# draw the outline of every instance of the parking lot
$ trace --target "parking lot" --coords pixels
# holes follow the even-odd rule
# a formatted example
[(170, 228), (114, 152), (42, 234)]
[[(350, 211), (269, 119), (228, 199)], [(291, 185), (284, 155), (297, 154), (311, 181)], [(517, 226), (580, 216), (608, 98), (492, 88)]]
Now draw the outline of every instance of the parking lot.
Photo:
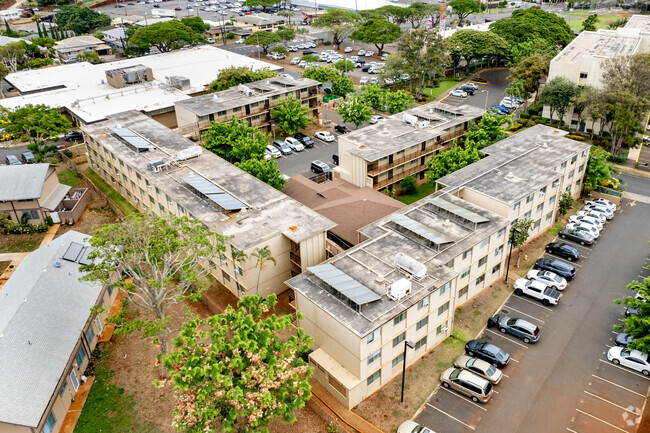
[(491, 106), (499, 104), (504, 95), (505, 90), (509, 83), (507, 79), (509, 75), (509, 70), (504, 68), (486, 70), (481, 73), (481, 77), (488, 82), (485, 84), (479, 82), (479, 88), (474, 95), (469, 95), (465, 98), (450, 96), (448, 92), (440, 101), (454, 106), (458, 106), (466, 104), (484, 109)]
[[(611, 326), (620, 323), (625, 307), (614, 304), (612, 300), (632, 294), (625, 287), (631, 280), (644, 278), (650, 274), (644, 266), (650, 263), (647, 240), (650, 229), (650, 205), (625, 201), (616, 212), (614, 219), (607, 223), (596, 243), (588, 248), (563, 239), (581, 251), (582, 258), (576, 263), (577, 275), (570, 283), (558, 305), (547, 307), (533, 299), (511, 295), (500, 310), (499, 314), (519, 317), (539, 325), (541, 338), (537, 344), (527, 345), (511, 336), (501, 334), (497, 328), (486, 329), (479, 337), (500, 347), (511, 355), (511, 364), (502, 370), (506, 377), (495, 387), (495, 393), (488, 404), (478, 405), (458, 393), (439, 387), (414, 420), (438, 433), (471, 432), (561, 432), (586, 433), (611, 432), (636, 432), (650, 387), (650, 379), (629, 369), (617, 366), (608, 361), (606, 355), (616, 335)], [(646, 179), (646, 191), (650, 191), (650, 180)]]
[[(314, 142), (314, 147), (310, 148), (305, 148), (305, 150), (300, 152), (294, 152), (289, 155), (283, 155), (276, 160), (278, 169), (285, 175), (291, 177), (300, 174), (308, 178), (314, 175), (310, 170), (311, 161), (318, 160), (327, 163), (332, 169), (334, 166), (332, 159), (332, 155), (338, 152), (338, 145), (337, 140), (328, 143), (310, 135)], [(333, 132), (334, 136), (338, 138), (339, 133)], [(323, 130), (327, 130), (325, 127)]]

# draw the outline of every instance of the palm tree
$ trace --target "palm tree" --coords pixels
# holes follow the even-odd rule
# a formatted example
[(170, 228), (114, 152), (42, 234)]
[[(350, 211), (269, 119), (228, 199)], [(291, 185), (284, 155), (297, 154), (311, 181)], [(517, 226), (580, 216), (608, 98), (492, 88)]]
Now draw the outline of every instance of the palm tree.
[(242, 251), (236, 249), (231, 247), (231, 258), (233, 262), (234, 274), (236, 283), (237, 293), (240, 299), (243, 291), (240, 287), (240, 285), (238, 282), (238, 277), (239, 273), (237, 269), (238, 267), (241, 268), (241, 266), (246, 259), (247, 258), (246, 254)]
[(256, 289), (256, 294), (259, 294), (259, 283), (261, 272), (265, 270), (267, 262), (273, 262), (274, 266), (277, 264), (276, 260), (271, 254), (270, 247), (269, 249), (268, 245), (262, 248), (256, 248), (254, 252), (250, 255), (256, 258), (256, 267), (258, 267), (258, 273)]

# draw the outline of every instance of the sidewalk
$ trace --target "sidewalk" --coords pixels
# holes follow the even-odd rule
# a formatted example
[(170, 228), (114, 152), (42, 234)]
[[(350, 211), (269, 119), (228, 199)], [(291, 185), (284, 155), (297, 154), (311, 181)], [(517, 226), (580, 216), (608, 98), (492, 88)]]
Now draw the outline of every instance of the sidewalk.
[(55, 238), (56, 233), (60, 227), (60, 224), (56, 223), (58, 224), (53, 224), (48, 230), (39, 247), (41, 247), (45, 245)]

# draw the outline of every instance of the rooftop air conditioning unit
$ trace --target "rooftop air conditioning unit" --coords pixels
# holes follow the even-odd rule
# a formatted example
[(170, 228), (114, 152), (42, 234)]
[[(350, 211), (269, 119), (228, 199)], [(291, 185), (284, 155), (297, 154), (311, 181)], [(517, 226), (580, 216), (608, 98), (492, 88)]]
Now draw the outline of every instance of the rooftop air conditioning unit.
[(202, 147), (197, 145), (182, 150), (178, 152), (176, 156), (178, 160), (182, 161), (196, 157), (200, 156), (202, 153)]
[(421, 129), (425, 128), (429, 126), (429, 122), (427, 121), (421, 121), (417, 123), (417, 128)]
[(427, 269), (425, 265), (418, 261), (400, 252), (395, 255), (394, 262), (395, 266), (413, 276), (417, 281), (425, 277), (427, 273)]
[(408, 114), (404, 114), (402, 118), (403, 122), (412, 126), (416, 126), (418, 119), (416, 116)]
[(412, 283), (408, 280), (403, 278), (394, 282), (388, 286), (387, 291), (387, 296), (394, 301), (398, 301), (406, 297), (411, 291)]
[(158, 160), (152, 161), (148, 163), (147, 164), (147, 169), (154, 172), (158, 172), (159, 171), (159, 167), (163, 165), (164, 164), (164, 160), (160, 159)]

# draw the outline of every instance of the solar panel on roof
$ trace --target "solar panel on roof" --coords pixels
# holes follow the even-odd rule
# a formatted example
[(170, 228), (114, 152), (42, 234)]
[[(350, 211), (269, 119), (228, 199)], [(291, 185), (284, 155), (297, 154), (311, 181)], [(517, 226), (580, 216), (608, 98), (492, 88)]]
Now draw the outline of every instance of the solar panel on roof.
[(488, 219), (472, 211), (463, 208), (439, 197), (431, 199), (426, 199), (431, 203), (440, 208), (465, 219), (471, 222), (476, 223), (488, 222)]
[(122, 137), (134, 136), (138, 136), (135, 132), (128, 128), (110, 128), (111, 131), (115, 134)]
[(83, 251), (78, 259), (80, 264), (83, 265), (89, 265), (93, 263), (93, 260), (89, 259), (88, 257), (92, 250), (90, 247), (85, 247)]
[(400, 214), (390, 216), (390, 221), (438, 245), (454, 242), (442, 233), (428, 227), (418, 221), (412, 219), (407, 216)]
[(354, 279), (339, 269), (328, 263), (307, 268), (315, 275), (331, 287), (337, 292), (358, 306), (364, 305), (381, 299), (381, 296), (377, 294), (367, 287)]
[(184, 177), (183, 180), (184, 181), (193, 187), (197, 190), (204, 194), (210, 194), (223, 193), (224, 191), (206, 179), (200, 176)]
[(201, 176), (189, 176), (181, 179), (198, 192), (198, 193), (215, 203), (223, 209), (228, 211), (246, 209), (248, 206), (244, 203), (223, 190), (208, 180)]
[(129, 128), (109, 128), (112, 132), (126, 144), (131, 147), (134, 151), (140, 152), (148, 150), (155, 148), (149, 141), (140, 136)]
[(62, 258), (67, 261), (76, 262), (79, 257), (84, 249), (83, 245), (75, 242), (71, 242), (67, 249)]

